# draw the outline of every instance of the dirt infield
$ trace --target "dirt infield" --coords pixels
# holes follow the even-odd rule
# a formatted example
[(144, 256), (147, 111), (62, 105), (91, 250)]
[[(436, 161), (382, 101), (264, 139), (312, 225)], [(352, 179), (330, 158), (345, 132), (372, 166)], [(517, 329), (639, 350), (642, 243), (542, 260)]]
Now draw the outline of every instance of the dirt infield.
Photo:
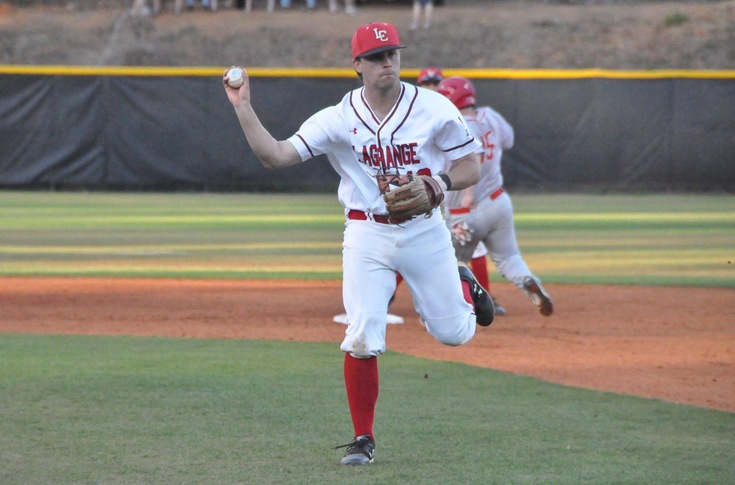
[[(554, 316), (542, 318), (523, 295), (507, 283), (493, 284), (493, 292), (510, 313), (486, 329), (480, 327), (474, 340), (466, 346), (451, 349), (436, 342), (420, 327), (404, 284), (391, 311), (406, 318), (406, 324), (388, 326), (388, 346), (390, 350), (431, 359), (460, 362), (535, 377), (562, 384), (635, 395), (735, 412), (735, 290), (728, 289), (547, 285), (557, 304)], [(336, 353), (345, 327), (332, 322), (332, 315), (342, 312), (340, 282), (51, 278), (0, 278), (0, 332), (259, 339), (335, 342)]]

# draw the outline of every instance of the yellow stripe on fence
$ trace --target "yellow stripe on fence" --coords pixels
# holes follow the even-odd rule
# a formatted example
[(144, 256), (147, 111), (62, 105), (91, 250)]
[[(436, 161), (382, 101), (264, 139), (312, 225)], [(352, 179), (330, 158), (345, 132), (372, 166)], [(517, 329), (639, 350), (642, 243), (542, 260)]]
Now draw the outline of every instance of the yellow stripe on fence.
[[(457, 69), (446, 68), (443, 73), (447, 76), (461, 76), (473, 79), (574, 79), (596, 78), (617, 79), (657, 79), (680, 78), (718, 79), (735, 79), (735, 70), (631, 70), (585, 69), (572, 70), (562, 69)], [(0, 74), (21, 75), (112, 76), (221, 76), (228, 66), (214, 67), (164, 67), (97, 66), (24, 65), (0, 65)], [(352, 68), (299, 68), (279, 67), (267, 68), (251, 67), (246, 70), (251, 77), (297, 77), (352, 78), (356, 76)], [(405, 69), (401, 72), (404, 78), (415, 78), (419, 75), (420, 69)]]

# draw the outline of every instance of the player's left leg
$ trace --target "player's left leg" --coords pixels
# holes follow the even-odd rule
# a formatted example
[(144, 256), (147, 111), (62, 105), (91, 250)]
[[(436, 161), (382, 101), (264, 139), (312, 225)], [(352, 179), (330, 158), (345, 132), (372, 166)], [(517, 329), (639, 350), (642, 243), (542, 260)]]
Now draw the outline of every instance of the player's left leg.
[(429, 333), (440, 342), (449, 345), (460, 345), (466, 343), (474, 336), (476, 319), (473, 313), (473, 300), (467, 301), (459, 275), (456, 259), (449, 232), (440, 217), (408, 222), (404, 233), (398, 241), (395, 259), (400, 266), (398, 270), (402, 275), (412, 295), (415, 306)]

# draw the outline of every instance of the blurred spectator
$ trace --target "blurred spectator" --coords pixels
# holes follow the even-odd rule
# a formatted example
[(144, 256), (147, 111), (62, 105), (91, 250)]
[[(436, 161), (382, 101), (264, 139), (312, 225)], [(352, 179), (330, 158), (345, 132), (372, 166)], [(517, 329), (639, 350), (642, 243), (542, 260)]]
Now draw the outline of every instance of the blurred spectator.
[(429, 29), (431, 22), (431, 18), (433, 10), (433, 0), (414, 0), (413, 7), (413, 16), (411, 26), (411, 30), (416, 30), (419, 26), (422, 13), (423, 11), (423, 29)]
[[(201, 0), (202, 7), (205, 9), (209, 9), (213, 12), (217, 10), (217, 0)], [(194, 0), (186, 0), (187, 10), (194, 10)]]
[(146, 5), (148, 0), (134, 0), (130, 12), (131, 16), (135, 16), (139, 17), (144, 16), (154, 16), (159, 14), (161, 10), (161, 0), (152, 0), (152, 7), (150, 8)]
[[(344, 0), (345, 5), (344, 9), (344, 13), (348, 15), (355, 15), (358, 13), (358, 9), (355, 6), (355, 0)], [(329, 13), (338, 13), (340, 10), (337, 0), (329, 0)]]
[[(241, 4), (244, 4), (244, 9), (246, 13), (252, 12), (252, 6), (253, 0), (238, 0), (238, 8), (242, 9)], [(275, 7), (275, 0), (267, 0), (267, 10), (270, 14), (274, 11)]]
[[(305, 0), (307, 10), (312, 10), (315, 8), (316, 4), (316, 0)], [(281, 8), (285, 9), (289, 9), (291, 6), (291, 0), (280, 0), (280, 4)]]

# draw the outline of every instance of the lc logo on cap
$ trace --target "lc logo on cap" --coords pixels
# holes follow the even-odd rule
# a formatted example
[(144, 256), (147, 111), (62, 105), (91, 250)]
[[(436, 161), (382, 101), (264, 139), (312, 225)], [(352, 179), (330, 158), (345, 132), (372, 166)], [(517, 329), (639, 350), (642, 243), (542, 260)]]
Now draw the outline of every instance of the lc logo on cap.
[(352, 50), (353, 58), (363, 57), (389, 50), (396, 49), (405, 48), (400, 41), (396, 28), (391, 24), (378, 22), (364, 25), (358, 28), (352, 39)]

